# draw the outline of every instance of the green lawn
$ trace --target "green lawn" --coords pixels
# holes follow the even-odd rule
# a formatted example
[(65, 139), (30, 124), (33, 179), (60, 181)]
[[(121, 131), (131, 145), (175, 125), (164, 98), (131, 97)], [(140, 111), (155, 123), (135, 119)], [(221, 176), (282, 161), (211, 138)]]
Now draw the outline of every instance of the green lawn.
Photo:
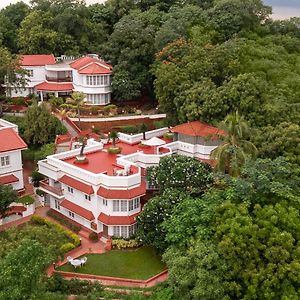
[(90, 254), (84, 255), (87, 257), (87, 261), (86, 265), (75, 269), (72, 265), (68, 264), (62, 266), (57, 270), (66, 271), (72, 271), (72, 272), (89, 274), (106, 276), (145, 280), (161, 272), (166, 268), (165, 264), (161, 261), (160, 257), (156, 255), (153, 249), (148, 247), (142, 247), (136, 250), (114, 250), (101, 254)]

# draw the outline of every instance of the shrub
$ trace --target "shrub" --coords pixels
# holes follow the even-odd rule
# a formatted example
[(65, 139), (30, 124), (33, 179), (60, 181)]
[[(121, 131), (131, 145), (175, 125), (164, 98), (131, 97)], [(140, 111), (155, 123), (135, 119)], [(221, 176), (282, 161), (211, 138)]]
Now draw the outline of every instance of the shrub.
[(170, 132), (166, 132), (168, 133), (164, 133), (163, 136), (165, 139), (173, 139), (174, 134)]
[(45, 193), (43, 193), (45, 192), (39, 189), (37, 189), (36, 192), (37, 195), (43, 197)]
[(154, 124), (155, 128), (157, 129), (165, 127), (166, 125), (164, 120), (159, 120), (161, 121), (155, 121)]
[(89, 235), (89, 239), (94, 242), (97, 242), (99, 239), (99, 237), (97, 233), (93, 232), (92, 231)]
[(121, 147), (110, 147), (107, 149), (108, 153), (113, 154), (117, 154), (121, 153), (122, 149)]
[(105, 112), (106, 111), (114, 110), (117, 109), (117, 106), (113, 104), (110, 104), (104, 107)]
[(28, 195), (26, 196), (24, 196), (18, 199), (17, 203), (21, 203), (26, 205), (33, 204), (35, 200), (34, 199), (34, 198)]
[(64, 244), (60, 247), (60, 251), (63, 253), (66, 253), (76, 248), (74, 244), (70, 243), (66, 243)]
[(135, 239), (131, 239), (127, 240), (123, 239), (113, 239), (112, 242), (112, 247), (116, 249), (136, 248), (141, 246), (142, 244), (141, 242)]
[(43, 218), (37, 215), (33, 215), (31, 218), (31, 222), (34, 224), (41, 225), (46, 225), (46, 220)]
[(120, 130), (121, 132), (131, 134), (131, 133), (133, 134), (138, 132), (138, 130), (137, 126), (131, 125), (126, 125), (124, 126), (120, 126)]
[(63, 225), (64, 225), (76, 233), (78, 233), (81, 229), (82, 227), (78, 225), (76, 225), (72, 223), (66, 219), (62, 217), (55, 213), (56, 212), (52, 210), (48, 210), (50, 211), (47, 211), (47, 215), (51, 217)]
[(33, 171), (31, 175), (32, 179), (33, 186), (35, 187), (39, 187), (39, 182), (45, 178), (44, 175), (40, 174), (39, 172), (35, 170), (36, 171)]

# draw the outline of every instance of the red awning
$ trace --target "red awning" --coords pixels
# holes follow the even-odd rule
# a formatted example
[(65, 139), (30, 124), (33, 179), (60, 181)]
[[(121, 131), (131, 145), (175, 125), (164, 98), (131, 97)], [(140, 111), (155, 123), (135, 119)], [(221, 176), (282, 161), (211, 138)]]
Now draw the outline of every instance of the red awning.
[(37, 84), (35, 87), (36, 90), (41, 91), (46, 91), (53, 92), (51, 91), (64, 92), (68, 92), (73, 90), (74, 88), (73, 84), (71, 83), (56, 83), (42, 82), (44, 83)]
[(26, 207), (22, 206), (10, 206), (8, 210), (5, 214), (7, 216), (8, 216), (15, 214), (22, 214), (25, 210), (26, 212)]
[(5, 175), (0, 177), (0, 184), (8, 184), (16, 182), (20, 181), (19, 180), (15, 175), (11, 174), (9, 175)]
[(95, 219), (93, 213), (90, 211), (70, 201), (65, 199), (60, 203), (60, 207), (61, 206), (67, 209), (84, 218), (90, 221), (94, 220)]
[(129, 216), (112, 216), (102, 213), (98, 216), (98, 220), (103, 223), (107, 225), (130, 225), (136, 223), (136, 217), (137, 217), (139, 213)]
[(58, 180), (61, 182), (67, 185), (85, 193), (86, 194), (90, 195), (94, 193), (94, 191), (91, 185), (89, 185), (78, 180), (73, 178), (66, 175), (64, 175)]
[(146, 193), (146, 186), (145, 182), (142, 182), (138, 187), (130, 189), (122, 190), (117, 190), (107, 189), (101, 186), (97, 192), (97, 196), (98, 195), (106, 199), (128, 199), (128, 200), (145, 195)]

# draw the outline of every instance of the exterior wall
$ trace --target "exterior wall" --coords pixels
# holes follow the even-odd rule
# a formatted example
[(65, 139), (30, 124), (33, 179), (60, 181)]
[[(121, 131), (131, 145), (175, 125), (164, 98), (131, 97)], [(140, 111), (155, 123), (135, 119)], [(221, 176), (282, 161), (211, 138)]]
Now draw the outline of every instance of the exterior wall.
[(24, 187), (23, 176), (22, 161), (21, 154), (21, 150), (18, 150), (14, 151), (4, 152), (0, 153), (0, 158), (3, 156), (9, 156), (9, 160), (10, 164), (7, 166), (0, 166), (0, 175), (8, 175), (12, 174), (16, 176), (19, 180), (18, 182), (12, 184), (13, 188), (17, 190), (25, 188)]

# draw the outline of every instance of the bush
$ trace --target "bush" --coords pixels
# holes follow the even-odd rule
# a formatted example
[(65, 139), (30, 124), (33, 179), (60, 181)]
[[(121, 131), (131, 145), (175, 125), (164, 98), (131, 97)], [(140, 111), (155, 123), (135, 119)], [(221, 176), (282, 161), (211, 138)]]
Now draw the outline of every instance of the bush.
[(66, 253), (76, 248), (74, 244), (70, 243), (66, 243), (64, 244), (60, 247), (60, 251), (63, 253)]
[(121, 147), (110, 147), (107, 149), (108, 153), (113, 154), (117, 154), (121, 153), (122, 149)]
[(159, 120), (161, 121), (155, 121), (154, 124), (155, 128), (157, 129), (161, 128), (166, 127), (166, 124), (164, 120)]
[(37, 195), (43, 197), (45, 195), (44, 191), (43, 191), (39, 189), (37, 189), (36, 192)]
[(92, 231), (89, 235), (89, 239), (94, 242), (97, 242), (99, 239), (99, 237), (97, 233), (93, 232)]
[(104, 107), (104, 111), (109, 111), (117, 109), (117, 106), (113, 104), (110, 104)]
[(50, 211), (47, 211), (47, 215), (54, 219), (63, 225), (64, 225), (76, 233), (78, 233), (82, 228), (81, 226), (73, 224), (73, 223), (55, 213), (56, 212), (52, 210), (48, 210)]
[(32, 179), (33, 186), (35, 187), (39, 187), (39, 182), (45, 178), (44, 175), (40, 174), (39, 172), (35, 170), (36, 171), (33, 171), (31, 175)]
[(37, 215), (33, 215), (31, 218), (31, 222), (34, 224), (41, 225), (46, 225), (46, 220), (43, 218)]
[(21, 203), (26, 205), (33, 204), (35, 200), (34, 199), (34, 198), (28, 195), (26, 196), (24, 196), (18, 199), (17, 203)]
[(121, 132), (129, 134), (133, 133), (131, 134), (133, 134), (138, 132), (138, 127), (133, 125), (124, 125), (126, 126), (121, 126), (119, 127)]
[(135, 239), (128, 239), (130, 240), (122, 239), (112, 239), (112, 247), (116, 249), (136, 248), (141, 246), (142, 244), (143, 243)]
[(165, 139), (173, 139), (174, 134), (170, 132), (166, 132), (168, 133), (164, 133), (163, 136)]

